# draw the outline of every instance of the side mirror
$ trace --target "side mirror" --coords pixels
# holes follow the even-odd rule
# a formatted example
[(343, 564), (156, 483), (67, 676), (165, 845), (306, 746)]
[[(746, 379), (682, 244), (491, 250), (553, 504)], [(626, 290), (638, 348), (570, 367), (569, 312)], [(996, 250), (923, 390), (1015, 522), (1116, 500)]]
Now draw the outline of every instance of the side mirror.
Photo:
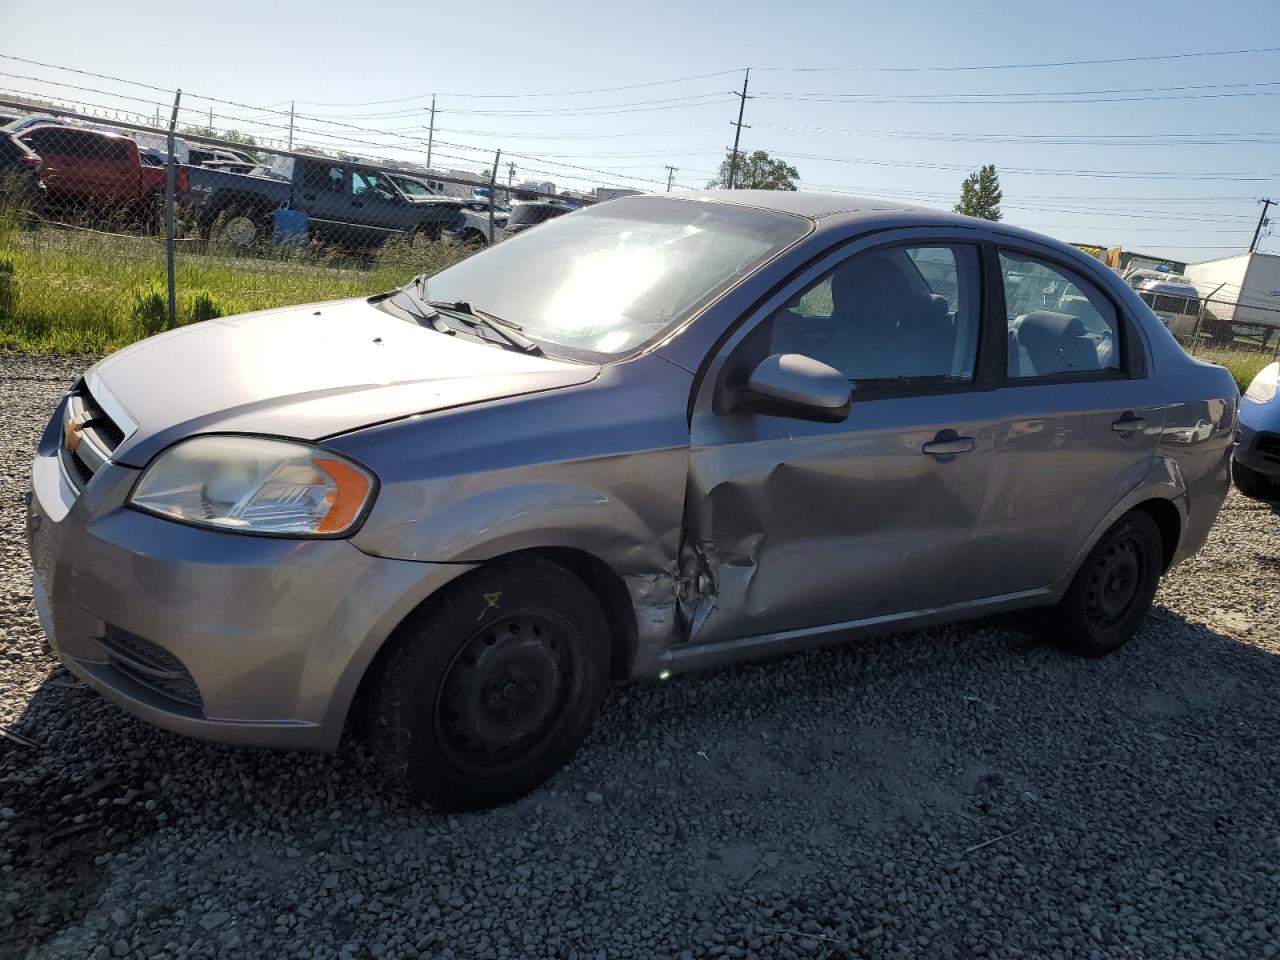
[(821, 422), (841, 422), (849, 416), (852, 390), (849, 381), (841, 372), (815, 359), (799, 354), (773, 354), (762, 361), (751, 373), (736, 407), (737, 411)]

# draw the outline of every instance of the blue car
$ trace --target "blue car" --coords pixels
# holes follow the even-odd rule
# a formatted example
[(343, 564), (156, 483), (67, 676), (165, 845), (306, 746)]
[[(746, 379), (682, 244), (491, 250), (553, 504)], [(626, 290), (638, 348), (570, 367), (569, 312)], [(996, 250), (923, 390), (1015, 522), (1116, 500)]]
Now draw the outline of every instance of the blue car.
[(1269, 501), (1280, 501), (1280, 401), (1276, 401), (1277, 385), (1280, 375), (1280, 363), (1271, 363), (1256, 375), (1241, 401), (1238, 428), (1233, 453), (1232, 474), (1236, 487), (1248, 497)]

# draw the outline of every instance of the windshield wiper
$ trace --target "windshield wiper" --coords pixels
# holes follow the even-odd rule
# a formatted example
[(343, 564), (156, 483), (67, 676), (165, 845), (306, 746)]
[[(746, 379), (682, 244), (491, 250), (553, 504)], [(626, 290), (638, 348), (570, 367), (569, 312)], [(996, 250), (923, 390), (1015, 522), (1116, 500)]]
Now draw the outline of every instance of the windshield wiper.
[(496, 333), (510, 344), (527, 353), (539, 355), (542, 351), (538, 344), (523, 334), (519, 325), (475, 308), (468, 301), (457, 301), (451, 302), (431, 300), (424, 300), (423, 304), (435, 310), (450, 313), (473, 327), (481, 326)]

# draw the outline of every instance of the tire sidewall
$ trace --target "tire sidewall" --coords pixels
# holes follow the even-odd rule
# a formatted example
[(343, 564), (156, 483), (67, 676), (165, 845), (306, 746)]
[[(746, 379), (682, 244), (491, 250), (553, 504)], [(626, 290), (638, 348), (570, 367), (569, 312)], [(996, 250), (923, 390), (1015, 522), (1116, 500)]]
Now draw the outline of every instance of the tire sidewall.
[[(1139, 510), (1127, 514), (1114, 524), (1090, 551), (1060, 605), (1058, 622), (1060, 637), (1066, 645), (1077, 652), (1090, 656), (1099, 656), (1112, 652), (1125, 644), (1133, 636), (1149, 612), (1161, 577), (1163, 543), (1159, 528), (1149, 513)], [(1091, 578), (1102, 555), (1116, 540), (1133, 536), (1140, 545), (1142, 555), (1138, 584), (1129, 608), (1117, 623), (1105, 629), (1100, 628), (1088, 617), (1088, 598)]]
[[(595, 597), (581, 581), (559, 566), (533, 558), (524, 564), (505, 563), (492, 569), (482, 570), (453, 585), (403, 625), (399, 645), (389, 664), (374, 719), (382, 740), (413, 794), (442, 809), (474, 809), (509, 801), (532, 791), (571, 759), (586, 736), (602, 700), (609, 675), (608, 625)], [(441, 744), (438, 720), (443, 683), (452, 663), (468, 639), (488, 625), (522, 611), (545, 611), (570, 625), (575, 676), (567, 679), (571, 689), (552, 726), (529, 753), (492, 770), (460, 767)]]

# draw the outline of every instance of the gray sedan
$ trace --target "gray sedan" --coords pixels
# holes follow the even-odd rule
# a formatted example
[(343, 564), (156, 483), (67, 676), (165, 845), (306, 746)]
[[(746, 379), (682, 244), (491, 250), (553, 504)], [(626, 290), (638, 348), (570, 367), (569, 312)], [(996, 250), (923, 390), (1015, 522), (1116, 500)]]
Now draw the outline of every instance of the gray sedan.
[(1033, 606), (1053, 607), (1045, 629), (1079, 654), (1104, 655), (1130, 640), (1148, 612), (1160, 575), (1202, 546), (1226, 493), (1238, 391), (1224, 369), (1189, 358), (1133, 290), (1098, 262), (1061, 243), (999, 224), (843, 196), (741, 191), (626, 198), (573, 213), (384, 295), (208, 321), (145, 341), (98, 362), (65, 396), (38, 445), (28, 520), (36, 603), (51, 644), (68, 669), (128, 711), (172, 731), (222, 741), (284, 748), (333, 749), (350, 717), (412, 793), (447, 809), (494, 805), (528, 792), (573, 757), (612, 681), (655, 677), (879, 633)]

